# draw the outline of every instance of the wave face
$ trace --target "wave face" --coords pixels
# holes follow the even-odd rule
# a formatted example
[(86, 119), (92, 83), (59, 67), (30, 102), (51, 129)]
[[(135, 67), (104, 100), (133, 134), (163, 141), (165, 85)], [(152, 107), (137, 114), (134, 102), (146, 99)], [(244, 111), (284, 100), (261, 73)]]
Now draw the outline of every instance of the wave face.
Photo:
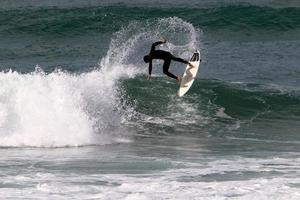
[[(145, 132), (167, 135), (182, 134), (202, 135), (204, 137), (214, 136), (221, 137), (243, 137), (272, 139), (279, 138), (283, 141), (295, 139), (297, 131), (299, 133), (299, 126), (295, 126), (300, 118), (300, 95), (299, 90), (292, 90), (275, 85), (267, 85), (248, 83), (235, 82), (231, 83), (218, 80), (196, 80), (188, 95), (182, 99), (174, 98), (174, 92), (177, 88), (176, 84), (158, 77), (153, 83), (145, 83), (143, 79), (139, 79), (129, 80), (124, 82), (126, 93), (129, 99), (135, 102), (135, 109), (138, 113), (142, 113), (136, 120), (138, 124), (143, 124), (141, 131), (145, 134)], [(149, 95), (149, 91), (155, 91)]]

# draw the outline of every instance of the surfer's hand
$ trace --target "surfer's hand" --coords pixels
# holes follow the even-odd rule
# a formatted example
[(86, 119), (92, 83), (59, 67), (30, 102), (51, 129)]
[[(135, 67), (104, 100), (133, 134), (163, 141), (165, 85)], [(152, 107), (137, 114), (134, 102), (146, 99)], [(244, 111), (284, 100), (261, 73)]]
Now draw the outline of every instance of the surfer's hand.
[(167, 38), (161, 37), (160, 40), (161, 42), (166, 43), (167, 40), (165, 39)]

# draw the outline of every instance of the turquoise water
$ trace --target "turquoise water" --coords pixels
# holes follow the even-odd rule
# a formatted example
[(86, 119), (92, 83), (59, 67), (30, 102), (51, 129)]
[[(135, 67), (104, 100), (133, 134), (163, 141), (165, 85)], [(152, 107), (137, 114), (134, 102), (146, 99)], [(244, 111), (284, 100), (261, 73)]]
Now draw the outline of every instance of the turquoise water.
[[(300, 129), (300, 93), (299, 89), (300, 77), (299, 63), (300, 41), (300, 4), (296, 1), (249, 0), (221, 1), (168, 1), (161, 3), (157, 1), (30, 1), (0, 1), (0, 140), (0, 196), (4, 199), (285, 199), (299, 199)], [(141, 58), (148, 53), (151, 43), (164, 35), (169, 42), (159, 47), (188, 60), (194, 49), (200, 49), (203, 61), (200, 67), (200, 72), (191, 89), (182, 99), (175, 96), (178, 86), (175, 81), (162, 75), (161, 62), (154, 62), (153, 79), (146, 81), (147, 67)], [(179, 63), (172, 63), (170, 70), (175, 74), (182, 74), (184, 67)]]

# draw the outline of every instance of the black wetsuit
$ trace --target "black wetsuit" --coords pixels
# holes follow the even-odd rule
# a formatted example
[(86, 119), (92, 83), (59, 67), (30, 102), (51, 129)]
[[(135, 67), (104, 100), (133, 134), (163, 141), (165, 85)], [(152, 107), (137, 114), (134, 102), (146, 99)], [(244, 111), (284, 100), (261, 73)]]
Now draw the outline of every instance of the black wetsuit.
[(172, 60), (183, 63), (188, 64), (189, 62), (181, 58), (179, 58), (174, 56), (169, 52), (161, 50), (155, 50), (155, 47), (158, 45), (164, 43), (160, 41), (159, 41), (152, 44), (151, 50), (149, 56), (150, 54), (149, 71), (149, 75), (151, 75), (152, 69), (152, 59), (160, 59), (164, 60), (163, 69), (163, 73), (172, 78), (177, 79), (177, 76), (176, 76), (168, 71), (171, 61)]

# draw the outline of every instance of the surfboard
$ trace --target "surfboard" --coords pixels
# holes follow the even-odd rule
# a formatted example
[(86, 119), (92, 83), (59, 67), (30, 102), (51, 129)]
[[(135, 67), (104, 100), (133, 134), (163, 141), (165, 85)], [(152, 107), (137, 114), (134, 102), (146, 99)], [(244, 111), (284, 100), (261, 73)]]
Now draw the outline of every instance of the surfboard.
[(178, 89), (177, 95), (178, 97), (182, 97), (185, 93), (189, 92), (188, 91), (191, 87), (196, 77), (199, 67), (201, 60), (201, 56), (199, 51), (197, 49), (193, 54), (190, 60), (190, 63), (195, 67), (189, 67), (191, 66), (187, 65), (181, 81), (179, 91)]

